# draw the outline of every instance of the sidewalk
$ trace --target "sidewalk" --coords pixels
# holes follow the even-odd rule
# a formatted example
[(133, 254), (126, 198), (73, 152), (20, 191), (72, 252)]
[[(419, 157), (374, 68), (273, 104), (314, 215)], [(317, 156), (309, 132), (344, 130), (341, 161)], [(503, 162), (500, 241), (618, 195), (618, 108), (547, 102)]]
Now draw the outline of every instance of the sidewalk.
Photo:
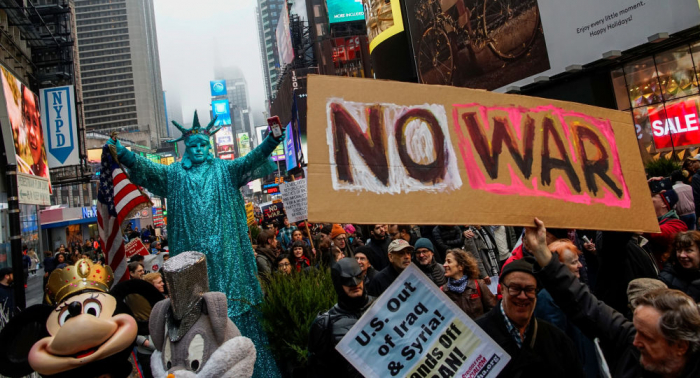
[(30, 274), (28, 278), (27, 288), (25, 289), (26, 301), (26, 307), (29, 307), (33, 305), (42, 303), (44, 293), (43, 288), (43, 278), (44, 272), (43, 267), (36, 271), (35, 275)]

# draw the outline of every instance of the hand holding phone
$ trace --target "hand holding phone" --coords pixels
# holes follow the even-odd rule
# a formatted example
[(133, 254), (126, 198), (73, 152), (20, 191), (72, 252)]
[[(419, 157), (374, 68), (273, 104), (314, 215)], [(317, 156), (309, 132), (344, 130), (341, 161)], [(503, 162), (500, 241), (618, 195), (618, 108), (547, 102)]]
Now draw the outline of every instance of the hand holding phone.
[(275, 116), (268, 118), (267, 121), (271, 131), (274, 138), (279, 139), (283, 134), (283, 130), (280, 119), (278, 116)]

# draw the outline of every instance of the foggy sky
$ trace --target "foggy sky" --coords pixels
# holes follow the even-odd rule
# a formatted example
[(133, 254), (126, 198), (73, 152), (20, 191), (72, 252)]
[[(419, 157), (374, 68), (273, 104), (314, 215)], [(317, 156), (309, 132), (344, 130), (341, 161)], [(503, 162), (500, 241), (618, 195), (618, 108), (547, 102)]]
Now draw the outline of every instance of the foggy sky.
[(209, 121), (210, 100), (209, 83), (214, 77), (215, 59), (222, 66), (236, 65), (243, 71), (249, 87), (250, 100), (252, 112), (259, 113), (265, 110), (265, 93), (256, 17), (255, 12), (256, 0), (210, 0), (194, 2), (190, 0), (154, 0), (160, 62), (163, 90), (179, 92), (181, 98), (184, 122), (191, 122), (193, 113), (196, 108), (201, 124)]

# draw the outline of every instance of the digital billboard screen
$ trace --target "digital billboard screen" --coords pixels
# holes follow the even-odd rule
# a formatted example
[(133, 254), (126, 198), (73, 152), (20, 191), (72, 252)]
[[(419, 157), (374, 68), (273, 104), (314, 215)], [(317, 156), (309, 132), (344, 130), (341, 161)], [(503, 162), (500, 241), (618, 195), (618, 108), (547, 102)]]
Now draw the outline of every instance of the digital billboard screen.
[[(285, 152), (283, 143), (280, 143), (274, 151), (272, 152), (271, 157), (273, 161), (285, 160)], [(269, 126), (260, 126), (256, 127), (256, 131), (259, 145), (266, 138), (269, 133)]]
[(364, 20), (364, 13), (362, 0), (327, 0), (327, 6), (330, 23), (335, 23), (355, 21), (360, 20)]
[(216, 126), (231, 125), (231, 117), (229, 103), (228, 99), (218, 100), (212, 101), (212, 109), (213, 115), (217, 117), (215, 124)]
[(294, 144), (295, 131), (293, 130), (292, 121), (287, 126), (284, 141), (283, 141), (286, 160), (286, 167), (288, 171), (297, 168), (297, 163), (295, 143)]
[(210, 81), (210, 86), (211, 96), (214, 97), (221, 96), (225, 96), (227, 93), (226, 84), (225, 80), (217, 80), (213, 81)]

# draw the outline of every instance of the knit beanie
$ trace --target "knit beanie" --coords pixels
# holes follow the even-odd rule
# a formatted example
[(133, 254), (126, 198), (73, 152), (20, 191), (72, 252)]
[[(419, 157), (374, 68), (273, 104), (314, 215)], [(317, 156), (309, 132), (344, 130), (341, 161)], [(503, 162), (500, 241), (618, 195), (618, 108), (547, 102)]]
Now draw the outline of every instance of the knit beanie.
[(333, 224), (332, 229), (329, 236), (331, 240), (342, 234), (346, 234), (345, 230), (344, 230), (340, 224)]
[(344, 229), (348, 234), (352, 234), (356, 232), (356, 228), (351, 224), (347, 224), (344, 228)]
[(500, 277), (499, 282), (504, 282), (507, 275), (513, 272), (519, 271), (527, 273), (531, 275), (537, 279), (533, 272), (533, 265), (534, 267), (533, 259), (529, 257), (526, 257), (522, 259), (515, 260), (505, 265), (502, 269)]
[(435, 252), (434, 246), (430, 240), (426, 238), (419, 238), (416, 242), (414, 247), (416, 251), (417, 250), (421, 248), (425, 248), (430, 250), (431, 252)]

